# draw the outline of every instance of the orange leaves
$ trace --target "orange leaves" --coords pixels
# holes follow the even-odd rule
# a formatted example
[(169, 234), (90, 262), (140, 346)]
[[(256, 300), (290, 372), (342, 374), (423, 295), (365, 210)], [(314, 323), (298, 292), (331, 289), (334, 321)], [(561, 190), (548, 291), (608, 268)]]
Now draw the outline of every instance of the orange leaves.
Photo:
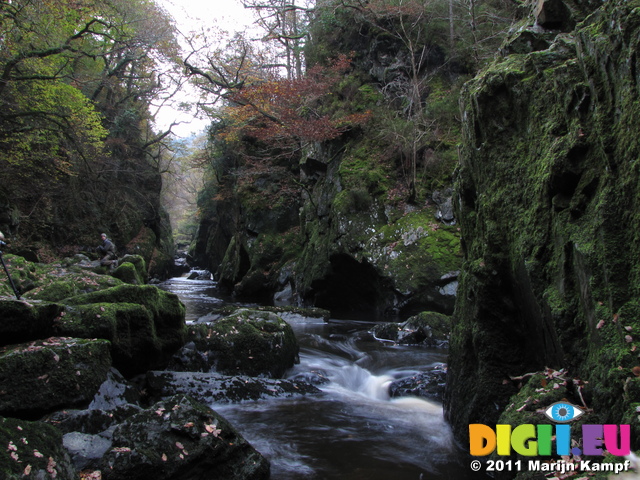
[(277, 79), (246, 86), (233, 94), (230, 98), (231, 103), (227, 108), (225, 114), (228, 123), (220, 136), (227, 141), (235, 141), (247, 136), (268, 143), (297, 140), (310, 141), (323, 141), (335, 138), (354, 126), (364, 123), (370, 118), (370, 112), (351, 114), (332, 112), (330, 107), (332, 91), (350, 66), (351, 58), (342, 54), (327, 67), (315, 67), (310, 69), (304, 77), (295, 79)]

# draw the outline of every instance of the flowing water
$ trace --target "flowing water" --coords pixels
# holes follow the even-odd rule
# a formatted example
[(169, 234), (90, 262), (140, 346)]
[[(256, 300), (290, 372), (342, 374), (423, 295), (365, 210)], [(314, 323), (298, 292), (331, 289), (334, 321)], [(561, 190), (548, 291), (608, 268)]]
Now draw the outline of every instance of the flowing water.
[[(390, 381), (417, 373), (446, 360), (446, 351), (412, 347), (403, 347), (374, 340), (368, 331), (374, 323), (360, 321), (338, 320), (325, 321), (316, 318), (286, 317), (294, 330), (300, 345), (300, 362), (289, 374), (327, 377), (328, 382), (319, 386), (323, 394), (290, 399), (274, 399), (230, 405), (211, 405), (214, 409), (227, 418), (249, 442), (271, 462), (272, 480), (381, 480), (458, 479), (475, 478), (462, 451), (455, 446), (450, 430), (443, 417), (441, 404), (412, 397), (390, 399), (387, 392)], [(161, 285), (164, 289), (177, 293), (187, 308), (187, 321), (192, 321), (210, 312), (213, 307), (229, 301), (220, 296), (213, 281), (198, 281), (174, 278)]]

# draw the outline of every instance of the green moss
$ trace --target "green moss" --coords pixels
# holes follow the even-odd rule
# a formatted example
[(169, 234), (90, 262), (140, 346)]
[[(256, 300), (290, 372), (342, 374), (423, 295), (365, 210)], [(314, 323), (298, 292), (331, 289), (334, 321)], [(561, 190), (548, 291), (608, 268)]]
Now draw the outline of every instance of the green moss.
[(206, 348), (216, 351), (215, 369), (221, 373), (234, 374), (242, 374), (255, 376), (264, 375), (279, 377), (297, 361), (299, 348), (293, 331), (289, 325), (274, 313), (263, 311), (241, 309), (229, 316), (221, 319), (206, 327)]
[(109, 342), (105, 340), (88, 340), (52, 337), (46, 340), (33, 342), (5, 347), (0, 350), (0, 389), (3, 393), (0, 397), (0, 410), (5, 414), (21, 414), (32, 415), (61, 408), (68, 408), (91, 400), (111, 367), (111, 359), (109, 351)]
[[(550, 365), (566, 368), (586, 382), (585, 394), (600, 420), (616, 424), (627, 413), (638, 382), (631, 369), (639, 364), (637, 355), (638, 282), (640, 250), (637, 233), (640, 223), (638, 192), (640, 141), (633, 127), (640, 112), (637, 100), (637, 82), (625, 67), (635, 55), (635, 45), (640, 23), (630, 4), (609, 1), (590, 16), (573, 35), (560, 35), (549, 49), (501, 57), (465, 86), (462, 101), (464, 142), (457, 182), (466, 257), (458, 299), (458, 325), (454, 328), (461, 341), (452, 341), (450, 372), (466, 372), (450, 383), (452, 394), (450, 406), (460, 434), (470, 420), (454, 414), (457, 405), (468, 413), (483, 411), (483, 423), (494, 423), (495, 415), (478, 403), (505, 404), (505, 391), (477, 393), (489, 383), (465, 365), (480, 361), (479, 369), (495, 369), (495, 375), (523, 373)], [(521, 342), (519, 356), (510, 351), (514, 342)], [(471, 355), (468, 345), (483, 345)], [(640, 437), (632, 440), (640, 446)]]

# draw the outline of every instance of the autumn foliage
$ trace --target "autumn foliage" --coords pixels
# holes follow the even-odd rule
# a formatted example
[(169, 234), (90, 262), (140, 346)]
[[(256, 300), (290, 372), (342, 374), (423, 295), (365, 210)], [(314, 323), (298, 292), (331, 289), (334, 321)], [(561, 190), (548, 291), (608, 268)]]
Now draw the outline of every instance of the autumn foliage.
[(331, 112), (327, 105), (332, 103), (326, 99), (334, 94), (335, 87), (350, 67), (351, 61), (349, 56), (341, 55), (327, 67), (312, 67), (303, 78), (289, 79), (280, 78), (265, 81), (244, 87), (231, 95), (229, 105), (225, 110), (226, 127), (220, 133), (220, 137), (228, 142), (248, 137), (270, 144), (312, 141), (326, 141), (337, 137), (349, 129), (366, 122), (371, 115), (369, 111), (350, 114)]

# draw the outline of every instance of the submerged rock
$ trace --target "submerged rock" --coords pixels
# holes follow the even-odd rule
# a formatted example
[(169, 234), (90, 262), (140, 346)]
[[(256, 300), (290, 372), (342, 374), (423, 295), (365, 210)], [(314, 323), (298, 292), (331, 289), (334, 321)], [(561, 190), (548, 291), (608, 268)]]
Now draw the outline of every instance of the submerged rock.
[(308, 382), (297, 380), (272, 379), (242, 376), (228, 376), (214, 373), (186, 372), (152, 371), (147, 373), (147, 382), (149, 393), (152, 397), (164, 397), (177, 394), (186, 394), (206, 404), (219, 403), (236, 403), (251, 400), (257, 400), (272, 397), (289, 397), (310, 394), (320, 394), (320, 390)]
[(270, 468), (268, 461), (240, 436), (228, 422), (214, 411), (186, 396), (178, 395), (157, 403), (151, 408), (131, 417), (115, 429), (111, 446), (103, 460), (102, 472), (104, 480), (180, 480), (215, 477), (220, 480), (260, 480), (269, 478)]
[(372, 329), (372, 333), (377, 340), (389, 340), (399, 344), (428, 346), (429, 347), (442, 347), (447, 346), (450, 332), (450, 317), (436, 312), (424, 312), (412, 317), (402, 323), (383, 323), (375, 325)]
[(436, 401), (442, 402), (446, 381), (446, 364), (438, 364), (428, 371), (422, 372), (418, 372), (413, 375), (396, 380), (392, 382), (389, 387), (389, 394), (392, 398), (397, 397), (414, 396)]

